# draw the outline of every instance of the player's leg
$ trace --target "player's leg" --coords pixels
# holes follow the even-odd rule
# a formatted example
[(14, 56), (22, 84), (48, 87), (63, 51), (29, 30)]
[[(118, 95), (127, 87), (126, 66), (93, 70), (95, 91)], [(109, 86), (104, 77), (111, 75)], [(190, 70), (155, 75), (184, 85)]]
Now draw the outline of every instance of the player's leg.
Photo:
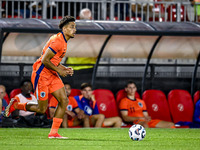
[(122, 119), (119, 117), (112, 117), (110, 118), (105, 118), (104, 123), (103, 121), (104, 126), (109, 127), (111, 127), (120, 128), (122, 123)]
[[(63, 87), (57, 90), (52, 93), (51, 94), (57, 99), (58, 103), (56, 110), (54, 115), (53, 122), (50, 133), (49, 134), (49, 138), (58, 138), (54, 136), (57, 136), (58, 132), (58, 130), (60, 126), (63, 121), (63, 119), (65, 112), (66, 107), (68, 103), (68, 99), (65, 91), (63, 83), (62, 82)], [(55, 86), (56, 88), (56, 85)]]
[(85, 115), (85, 117), (83, 119), (83, 125), (85, 128), (89, 128), (90, 126), (90, 118), (89, 117), (91, 116)]
[(61, 89), (59, 89), (56, 91), (52, 93), (51, 94), (57, 99), (58, 103), (57, 108), (55, 112), (54, 117), (59, 118), (63, 118), (65, 113), (65, 110), (68, 104), (68, 99), (66, 94), (65, 89), (63, 86)]
[(155, 127), (158, 128), (174, 128), (174, 126), (175, 126), (173, 122), (161, 121), (157, 123)]
[(68, 115), (66, 114), (64, 114), (62, 125), (63, 128), (67, 128), (68, 126)]
[(105, 116), (102, 114), (95, 114), (97, 115), (92, 115), (90, 118), (90, 120), (91, 124), (95, 127), (102, 127), (103, 121), (104, 123)]
[(26, 106), (26, 111), (30, 111), (38, 113), (43, 114), (46, 112), (48, 105), (48, 99), (42, 101), (38, 100), (38, 104), (31, 104), (27, 103)]

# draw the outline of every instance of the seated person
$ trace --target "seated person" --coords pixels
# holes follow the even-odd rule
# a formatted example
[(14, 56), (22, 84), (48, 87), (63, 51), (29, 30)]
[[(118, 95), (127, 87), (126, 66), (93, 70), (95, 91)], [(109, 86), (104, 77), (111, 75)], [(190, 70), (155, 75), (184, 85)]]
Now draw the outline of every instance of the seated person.
[(90, 124), (87, 124), (87, 127), (91, 126), (89, 125), (96, 127), (103, 127), (101, 126), (108, 127), (114, 127), (118, 128), (121, 127), (122, 121), (120, 117), (116, 117), (106, 118), (105, 117), (103, 114), (99, 114), (98, 108), (97, 105), (95, 98), (93, 94), (92, 87), (91, 85), (87, 83), (83, 83), (82, 85), (81, 83), (81, 91), (82, 95), (80, 96), (76, 96), (74, 97), (76, 100), (80, 109), (83, 110), (86, 115), (89, 116), (90, 120)]
[(137, 88), (134, 82), (130, 81), (126, 84), (125, 90), (127, 93), (127, 97), (124, 98), (120, 101), (119, 106), (120, 111), (123, 121), (129, 124), (139, 124), (145, 127), (146, 128), (174, 128), (174, 123), (170, 122), (164, 121), (157, 119), (152, 120), (148, 113), (146, 109), (146, 106), (143, 100), (136, 98), (135, 97), (135, 93), (137, 90)]
[(6, 89), (4, 85), (0, 85), (0, 123), (2, 121), (4, 112), (5, 112), (5, 109), (7, 106), (8, 105), (5, 99), (4, 98), (6, 94)]
[[(84, 116), (84, 111), (80, 110), (76, 101), (73, 96), (69, 96), (71, 92), (71, 86), (67, 83), (64, 84), (67, 96), (68, 96), (69, 102), (66, 108), (65, 114), (63, 119), (62, 126), (64, 128), (75, 126), (81, 125), (86, 126), (88, 126), (83, 124), (89, 124), (89, 117), (85, 115)], [(49, 104), (49, 108), (50, 118), (53, 118), (54, 114), (55, 113), (58, 102), (55, 98), (56, 97), (52, 97), (50, 100)]]
[[(31, 93), (33, 89), (31, 81), (28, 79), (26, 79), (22, 81), (20, 85), (21, 91), (21, 93), (16, 95), (14, 98), (18, 100), (17, 101), (21, 103), (36, 104), (38, 103), (36, 97), (32, 94)], [(25, 116), (23, 117), (27, 116), (32, 115), (36, 112), (25, 111), (23, 110), (16, 110), (12, 113), (16, 112), (15, 113), (17, 112), (18, 115), (16, 116), (20, 115), (18, 116)]]

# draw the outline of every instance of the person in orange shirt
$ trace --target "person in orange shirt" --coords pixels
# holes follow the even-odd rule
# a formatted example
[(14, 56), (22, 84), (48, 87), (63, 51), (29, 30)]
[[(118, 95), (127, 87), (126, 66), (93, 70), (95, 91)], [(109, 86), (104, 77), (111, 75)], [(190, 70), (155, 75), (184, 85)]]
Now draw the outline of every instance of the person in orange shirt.
[(143, 100), (136, 98), (135, 97), (135, 93), (137, 90), (136, 84), (134, 82), (130, 81), (126, 84), (125, 90), (127, 93), (127, 97), (124, 98), (120, 101), (119, 106), (119, 107), (123, 121), (130, 124), (139, 124), (145, 127), (146, 128), (174, 128), (174, 123), (160, 120), (158, 119), (151, 119), (151, 118), (148, 114), (147, 109), (146, 111), (146, 106)]
[[(68, 96), (69, 102), (66, 108), (65, 113), (62, 124), (63, 129), (64, 128), (71, 127), (81, 125), (85, 126), (85, 124), (89, 124), (89, 117), (86, 115), (84, 115), (84, 111), (79, 108), (77, 103), (73, 96), (70, 96), (71, 92), (71, 87), (69, 83), (66, 83), (64, 84), (67, 96)], [(49, 108), (50, 118), (52, 118), (53, 117), (58, 103), (56, 99), (53, 96), (50, 100), (49, 104)]]
[(58, 130), (63, 120), (63, 117), (65, 113), (65, 109), (68, 103), (68, 99), (65, 92), (64, 85), (62, 81), (59, 76), (65, 77), (68, 75), (73, 75), (73, 69), (62, 65), (60, 63), (62, 59), (65, 55), (67, 48), (67, 43), (70, 38), (74, 38), (76, 31), (75, 18), (71, 16), (65, 16), (60, 20), (59, 28), (63, 31), (50, 37), (49, 41), (47, 42), (42, 51), (41, 57), (33, 64), (33, 68), (31, 80), (35, 91), (35, 95), (38, 101), (38, 104), (18, 103), (16, 99), (12, 99), (5, 111), (5, 116), (8, 117), (12, 111), (16, 109), (20, 110), (31, 111), (39, 113), (45, 113), (48, 106), (48, 93), (51, 93), (57, 100), (59, 102), (53, 119), (53, 123), (48, 138), (54, 138), (65, 139), (67, 138), (62, 136), (58, 134)]

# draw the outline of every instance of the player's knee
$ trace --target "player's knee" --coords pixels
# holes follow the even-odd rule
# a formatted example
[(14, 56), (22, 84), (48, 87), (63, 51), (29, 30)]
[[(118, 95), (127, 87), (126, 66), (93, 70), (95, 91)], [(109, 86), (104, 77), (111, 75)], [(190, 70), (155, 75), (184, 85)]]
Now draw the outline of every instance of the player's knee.
[(103, 120), (105, 119), (105, 115), (101, 114), (99, 114), (98, 119)]
[(63, 98), (62, 96), (60, 102), (61, 106), (66, 107), (68, 105), (69, 101), (67, 97), (65, 95)]
[(116, 120), (117, 123), (122, 124), (122, 119), (119, 117), (117, 117)]
[(169, 122), (168, 124), (168, 128), (171, 128), (175, 126), (176, 125), (172, 122)]

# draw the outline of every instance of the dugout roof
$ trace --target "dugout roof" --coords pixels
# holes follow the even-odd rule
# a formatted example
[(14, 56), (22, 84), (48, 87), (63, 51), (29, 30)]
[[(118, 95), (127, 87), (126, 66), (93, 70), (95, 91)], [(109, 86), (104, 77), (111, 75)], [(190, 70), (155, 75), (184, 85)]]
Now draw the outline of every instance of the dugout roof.
[[(157, 58), (189, 58), (196, 59), (199, 51), (200, 35), (200, 24), (193, 22), (183, 22), (179, 23), (163, 22), (164, 23), (156, 22), (148, 22), (102, 21), (76, 21), (77, 25), (77, 36), (69, 42), (68, 47), (67, 55), (77, 57), (97, 57), (101, 48), (109, 35), (113, 35), (106, 44), (101, 57), (123, 57), (147, 58), (150, 51), (156, 40), (159, 36), (163, 36), (156, 46), (152, 57)], [(58, 25), (60, 20), (23, 19), (0, 19), (0, 29), (4, 35), (1, 36), (2, 43), (2, 55), (9, 56), (40, 56), (41, 50), (50, 36), (54, 33), (60, 32)]]
[[(76, 21), (77, 25), (77, 34), (74, 39), (70, 39), (68, 44), (67, 57), (98, 57), (97, 62), (94, 69), (92, 83), (96, 77), (96, 72), (100, 57), (141, 58), (147, 58), (147, 62), (143, 79), (143, 86), (146, 75), (149, 62), (151, 58), (160, 58), (175, 59), (179, 58), (188, 59), (198, 59), (195, 67), (193, 79), (195, 79), (196, 71), (200, 57), (199, 53), (200, 45), (200, 24), (195, 22), (137, 22), (127, 21), (129, 22), (121, 21)], [(60, 31), (58, 28), (59, 20), (23, 19), (0, 19), (0, 55), (11, 56), (40, 56), (41, 51), (46, 42), (52, 34)]]

